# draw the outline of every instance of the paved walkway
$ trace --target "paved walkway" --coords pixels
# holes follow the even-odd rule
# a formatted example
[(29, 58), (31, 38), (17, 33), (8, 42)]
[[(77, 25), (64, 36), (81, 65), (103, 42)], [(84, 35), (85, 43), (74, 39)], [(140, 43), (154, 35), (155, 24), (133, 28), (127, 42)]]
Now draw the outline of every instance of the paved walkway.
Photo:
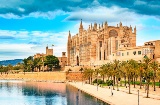
[[(115, 90), (112, 90), (113, 94), (112, 96), (111, 93), (111, 89), (109, 89), (109, 87), (104, 88), (100, 87), (98, 87), (98, 92), (97, 90), (97, 86), (88, 84), (82, 84), (82, 82), (67, 82), (71, 85), (85, 92), (102, 100), (112, 105), (138, 105), (138, 91), (139, 87), (135, 88), (131, 88), (131, 93), (133, 94), (128, 94), (128, 89), (124, 87), (120, 87), (119, 90), (121, 91), (117, 91), (115, 86)], [(150, 98), (144, 98), (146, 97), (146, 93), (145, 93), (144, 89), (141, 89), (139, 93), (139, 105), (160, 105), (160, 91), (159, 91), (160, 89), (155, 92), (156, 91), (152, 92), (152, 90), (149, 95)]]

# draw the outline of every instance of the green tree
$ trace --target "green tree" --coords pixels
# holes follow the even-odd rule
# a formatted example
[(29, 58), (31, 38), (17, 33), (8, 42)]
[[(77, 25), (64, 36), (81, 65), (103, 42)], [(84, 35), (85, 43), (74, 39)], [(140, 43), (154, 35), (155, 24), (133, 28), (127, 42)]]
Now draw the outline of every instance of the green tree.
[(48, 66), (50, 71), (52, 71), (52, 69), (53, 67), (58, 68), (59, 66), (59, 62), (58, 58), (52, 55), (49, 55), (45, 57), (44, 65), (47, 65)]
[(153, 71), (152, 70), (149, 66), (149, 65), (151, 61), (151, 59), (150, 59), (146, 56), (145, 58), (144, 56), (143, 62), (144, 66), (143, 70), (144, 68), (144, 76), (146, 80), (147, 84), (146, 82), (147, 88), (147, 96), (146, 96), (148, 99), (149, 95), (149, 87), (150, 79), (151, 79), (153, 75)]
[(26, 71), (33, 71), (34, 67), (33, 64), (33, 56), (29, 56), (28, 58), (23, 59), (23, 61), (24, 73), (24, 75)]
[[(120, 77), (120, 72), (121, 74), (120, 67), (120, 61), (118, 60), (114, 60), (113, 63), (112, 67), (113, 65), (113, 71), (114, 69), (113, 74), (113, 79), (114, 77), (113, 83), (115, 86), (115, 78), (116, 76), (116, 80), (117, 84), (116, 82), (117, 86), (117, 91), (119, 91), (118, 84)], [(114, 86), (113, 85), (113, 87), (114, 87)]]
[(131, 59), (130, 62), (131, 68), (133, 69), (132, 72), (132, 80), (134, 84), (134, 89), (135, 87), (135, 81), (138, 76), (138, 62), (134, 60)]
[(156, 91), (155, 85), (156, 73), (158, 69), (158, 63), (156, 61), (152, 61), (154, 62), (150, 63), (150, 65), (153, 71), (153, 77), (154, 87), (154, 91)]
[(36, 70), (40, 71), (40, 68), (43, 64), (41, 56), (40, 58), (35, 58), (33, 61), (34, 69), (38, 69)]
[(120, 68), (121, 70), (121, 74), (123, 78), (124, 76), (124, 81), (125, 85), (124, 83), (125, 87), (127, 83), (126, 80), (127, 76), (126, 75), (126, 67), (125, 66), (127, 62), (126, 61), (122, 61), (121, 64)]
[(142, 79), (144, 74), (144, 70), (143, 67), (144, 69), (144, 64), (141, 62), (139, 62), (138, 65), (138, 72), (140, 80), (140, 90), (142, 87)]
[(103, 82), (104, 82), (104, 78), (107, 72), (107, 68), (106, 65), (102, 65), (100, 68), (99, 73), (102, 77)]
[(159, 79), (159, 89), (160, 87), (160, 68), (159, 67), (156, 74), (158, 81)]
[(133, 73), (132, 62), (132, 60), (130, 60), (126, 62), (125, 67), (126, 76), (128, 79), (128, 84), (129, 90), (129, 94), (131, 94), (130, 87), (131, 78)]
[(92, 82), (93, 73), (94, 73), (93, 69), (89, 68), (85, 68), (83, 73), (85, 74), (83, 74), (84, 78), (85, 78), (89, 80), (89, 84), (93, 83)]

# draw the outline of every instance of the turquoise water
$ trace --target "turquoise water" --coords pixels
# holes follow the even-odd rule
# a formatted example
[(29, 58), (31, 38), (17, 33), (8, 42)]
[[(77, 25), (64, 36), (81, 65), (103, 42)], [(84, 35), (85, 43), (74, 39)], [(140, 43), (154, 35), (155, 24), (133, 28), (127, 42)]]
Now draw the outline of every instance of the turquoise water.
[(109, 105), (105, 103), (83, 92), (71, 86), (64, 83), (55, 83), (37, 82), (29, 82), (14, 80), (0, 80), (0, 105)]

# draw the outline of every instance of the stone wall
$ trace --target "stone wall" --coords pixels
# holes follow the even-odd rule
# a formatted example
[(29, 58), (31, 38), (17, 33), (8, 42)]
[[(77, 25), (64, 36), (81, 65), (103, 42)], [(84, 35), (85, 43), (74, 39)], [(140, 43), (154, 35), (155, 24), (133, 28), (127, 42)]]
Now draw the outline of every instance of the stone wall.
[(21, 79), (33, 81), (46, 81), (61, 82), (65, 82), (66, 80), (66, 73), (64, 72), (24, 72), (26, 73), (11, 74), (3, 74), (5, 73), (1, 74), (0, 75), (0, 79)]
[(70, 72), (66, 73), (66, 79), (69, 81), (84, 81), (84, 78), (81, 77), (83, 77), (83, 73), (79, 72)]
[(24, 72), (26, 73), (20, 72), (22, 73), (13, 73), (15, 74), (11, 73), (7, 74), (4, 73), (0, 74), (0, 79), (19, 79), (31, 81), (44, 81), (59, 82), (74, 81), (82, 81), (82, 77), (83, 73), (79, 72)]

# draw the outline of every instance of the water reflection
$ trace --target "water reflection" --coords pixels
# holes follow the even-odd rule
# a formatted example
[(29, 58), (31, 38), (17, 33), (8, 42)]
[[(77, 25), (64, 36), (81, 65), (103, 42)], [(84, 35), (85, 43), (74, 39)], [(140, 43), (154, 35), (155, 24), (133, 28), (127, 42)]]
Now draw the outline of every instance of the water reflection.
[(87, 94), (69, 85), (67, 85), (63, 83), (55, 83), (37, 82), (24, 82), (0, 81), (0, 104), (5, 105), (109, 105)]

